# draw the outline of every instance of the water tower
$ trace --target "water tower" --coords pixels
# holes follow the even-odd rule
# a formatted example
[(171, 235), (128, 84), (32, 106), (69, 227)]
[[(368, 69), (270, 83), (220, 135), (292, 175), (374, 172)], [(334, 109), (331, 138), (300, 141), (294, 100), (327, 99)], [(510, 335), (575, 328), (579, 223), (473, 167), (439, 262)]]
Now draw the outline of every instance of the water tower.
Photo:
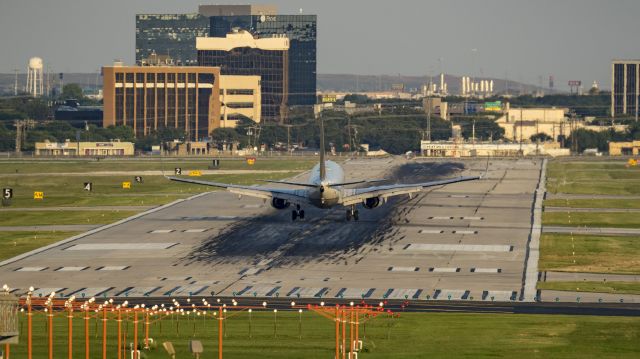
[(28, 67), (27, 80), (27, 86), (26, 91), (34, 97), (41, 96), (43, 95), (43, 60), (38, 57), (32, 57), (29, 61)]

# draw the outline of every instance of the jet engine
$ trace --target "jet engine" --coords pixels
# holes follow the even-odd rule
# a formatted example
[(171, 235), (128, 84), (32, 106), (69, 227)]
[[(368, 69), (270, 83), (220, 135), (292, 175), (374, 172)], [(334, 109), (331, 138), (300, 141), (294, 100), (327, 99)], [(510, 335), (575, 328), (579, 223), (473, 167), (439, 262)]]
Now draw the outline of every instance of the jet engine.
[(380, 204), (380, 198), (378, 197), (370, 197), (372, 198), (368, 198), (363, 201), (363, 206), (368, 209), (372, 209), (378, 207)]
[(290, 204), (287, 200), (279, 198), (273, 197), (271, 203), (272, 207), (273, 207), (280, 210), (288, 208), (290, 205)]

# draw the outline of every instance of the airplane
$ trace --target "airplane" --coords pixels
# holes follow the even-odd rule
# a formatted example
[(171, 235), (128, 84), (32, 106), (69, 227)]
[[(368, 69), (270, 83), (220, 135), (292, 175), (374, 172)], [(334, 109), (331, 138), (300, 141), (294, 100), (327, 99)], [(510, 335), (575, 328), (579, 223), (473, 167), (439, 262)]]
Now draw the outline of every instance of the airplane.
[(359, 220), (358, 204), (367, 209), (373, 209), (386, 202), (389, 197), (407, 195), (411, 198), (413, 194), (420, 192), (426, 188), (467, 181), (478, 180), (485, 176), (465, 176), (413, 184), (396, 184), (373, 186), (361, 188), (344, 188), (351, 185), (380, 182), (383, 180), (365, 180), (345, 182), (344, 171), (338, 163), (325, 159), (323, 121), (320, 120), (320, 139), (319, 162), (312, 169), (307, 183), (302, 183), (283, 181), (265, 181), (304, 188), (298, 189), (268, 188), (263, 187), (238, 185), (167, 176), (170, 180), (179, 182), (223, 188), (232, 193), (244, 196), (261, 198), (266, 201), (270, 200), (271, 206), (279, 210), (285, 210), (295, 203), (295, 208), (291, 213), (292, 221), (305, 218), (305, 213), (301, 206), (309, 205), (324, 209), (340, 206), (346, 207), (346, 221)]

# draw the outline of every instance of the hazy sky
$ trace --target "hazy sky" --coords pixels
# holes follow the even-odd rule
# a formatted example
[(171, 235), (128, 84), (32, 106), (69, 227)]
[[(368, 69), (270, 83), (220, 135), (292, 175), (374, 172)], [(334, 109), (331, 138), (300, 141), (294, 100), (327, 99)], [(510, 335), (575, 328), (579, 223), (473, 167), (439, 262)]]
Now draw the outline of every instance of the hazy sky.
[[(610, 88), (610, 59), (615, 58), (640, 58), (640, 0), (449, 0), (445, 1), (413, 0), (374, 1), (358, 0), (274, 0), (266, 3), (276, 4), (281, 14), (297, 14), (302, 9), (305, 14), (318, 14), (318, 73), (388, 74), (421, 75), (443, 71), (458, 75), (468, 74), (503, 78), (537, 84), (541, 75), (545, 86), (551, 73), (556, 76), (556, 87), (566, 88), (567, 80), (582, 80), (587, 86), (596, 79), (603, 88)], [(196, 12), (198, 3), (249, 3), (242, 1), (100, 0), (0, 0), (0, 72), (25, 71), (28, 58), (39, 55), (54, 72), (92, 72), (118, 58), (128, 63), (135, 62), (135, 13), (179, 13)]]

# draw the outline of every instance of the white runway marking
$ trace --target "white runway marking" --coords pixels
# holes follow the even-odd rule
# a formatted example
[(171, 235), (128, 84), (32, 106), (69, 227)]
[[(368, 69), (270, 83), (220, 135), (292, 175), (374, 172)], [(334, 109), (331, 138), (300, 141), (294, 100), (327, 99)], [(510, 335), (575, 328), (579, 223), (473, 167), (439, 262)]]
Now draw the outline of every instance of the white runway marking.
[(418, 231), (420, 232), (418, 233), (423, 234), (441, 234), (445, 232), (442, 230), (433, 230), (423, 229)]
[(15, 271), (24, 272), (37, 272), (42, 271), (48, 268), (49, 267), (22, 267), (18, 269)]
[(512, 247), (508, 245), (477, 245), (455, 244), (414, 244), (409, 244), (408, 250), (438, 251), (457, 251), (480, 252), (508, 252), (512, 250)]
[(81, 271), (86, 269), (90, 267), (84, 266), (69, 266), (67, 267), (62, 267), (55, 270), (56, 271), (62, 271), (60, 272), (69, 271)]
[(478, 232), (479, 231), (467, 230), (455, 230), (451, 232), (455, 234), (477, 234)]
[(48, 296), (53, 292), (55, 292), (57, 297), (59, 297), (59, 294), (61, 290), (65, 289), (66, 288), (53, 287), (51, 288), (38, 288), (34, 291), (32, 295), (35, 297), (44, 297)]
[(177, 244), (178, 243), (88, 243), (86, 244), (78, 244), (66, 249), (67, 250), (134, 250), (161, 250), (169, 248)]
[(131, 266), (105, 266), (98, 269), (96, 270), (103, 271), (116, 271), (125, 270), (129, 268)]
[(417, 271), (420, 269), (417, 267), (397, 267), (393, 266), (388, 268), (389, 271), (404, 272), (412, 272)]
[(419, 289), (398, 289), (396, 288), (391, 290), (391, 293), (387, 294), (387, 299), (415, 299), (414, 296), (418, 295), (423, 292)]
[(497, 268), (471, 268), (471, 272), (478, 273), (500, 273), (501, 271), (501, 269)]
[(185, 233), (201, 233), (207, 231), (207, 229), (188, 229), (183, 231)]
[(428, 219), (437, 220), (451, 220), (455, 217), (445, 216), (434, 216), (432, 217), (428, 217)]
[(159, 230), (154, 230), (148, 233), (159, 234), (165, 234), (174, 232), (174, 230), (172, 229), (157, 229)]
[(460, 219), (467, 220), (484, 220), (484, 217), (460, 217)]
[(432, 272), (447, 273), (455, 273), (460, 271), (460, 268), (454, 267), (436, 267), (434, 268), (430, 268), (431, 273)]

